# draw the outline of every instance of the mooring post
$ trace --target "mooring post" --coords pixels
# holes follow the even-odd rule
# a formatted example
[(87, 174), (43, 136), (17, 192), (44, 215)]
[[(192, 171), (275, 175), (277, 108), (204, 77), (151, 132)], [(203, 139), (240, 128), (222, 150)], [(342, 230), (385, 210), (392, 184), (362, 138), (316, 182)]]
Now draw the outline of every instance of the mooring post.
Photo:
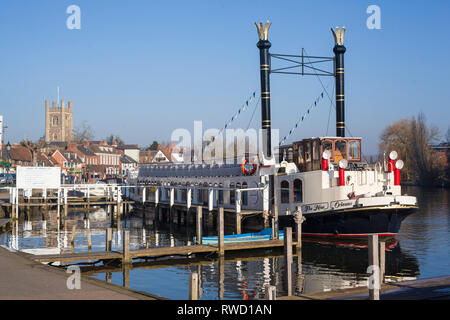
[(128, 288), (130, 287), (130, 265), (129, 263), (125, 263), (122, 265), (123, 281), (123, 287)]
[(284, 248), (285, 270), (285, 279), (287, 290), (288, 297), (292, 295), (292, 286), (293, 282), (292, 275), (292, 266), (293, 262), (292, 251), (292, 227), (288, 227), (284, 229)]
[(106, 233), (106, 238), (105, 251), (111, 251), (112, 249), (112, 228), (107, 228)]
[(197, 217), (196, 222), (197, 240), (197, 244), (202, 244), (202, 206), (197, 206)]
[(277, 202), (274, 202), (273, 207), (272, 227), (273, 229), (272, 231), (273, 235), (273, 239), (278, 240), (279, 238), (279, 233), (278, 214), (278, 206)]
[(57, 211), (59, 215), (60, 211), (60, 204), (61, 200), (60, 202), (61, 194), (60, 187), (58, 187), (57, 192)]
[(174, 204), (174, 194), (175, 190), (174, 188), (170, 188), (169, 191), (169, 196), (170, 208), (172, 208)]
[(242, 218), (241, 213), (236, 212), (236, 234), (241, 234), (241, 228)]
[(74, 246), (75, 237), (76, 229), (76, 225), (73, 225), (72, 232), (71, 245)]
[(378, 250), (379, 246), (378, 239), (378, 234), (372, 234), (368, 236), (369, 267), (368, 272), (372, 271), (372, 275), (369, 278), (368, 287), (369, 285), (369, 300), (380, 300), (380, 291), (379, 293), (380, 286), (380, 282), (379, 275), (380, 277), (379, 260), (379, 254)]
[(266, 300), (276, 300), (276, 287), (271, 285), (267, 285), (266, 288)]
[(130, 253), (130, 234), (129, 230), (125, 230), (124, 228), (123, 233), (123, 255), (122, 264), (128, 264), (132, 262), (131, 256)]
[(189, 287), (189, 300), (198, 300), (198, 286), (199, 274), (195, 272), (190, 274)]
[[(234, 191), (235, 192), (235, 207), (236, 213), (240, 213), (241, 211), (241, 192), (237, 190), (238, 191)], [(234, 192), (232, 191), (230, 191), (230, 192)]]
[(209, 212), (213, 211), (214, 205), (214, 190), (212, 189), (208, 189), (208, 208)]
[(65, 212), (67, 211), (68, 203), (68, 192), (67, 188), (63, 188), (64, 204), (64, 208)]
[(218, 298), (219, 300), (223, 300), (224, 298), (224, 282), (225, 276), (224, 271), (225, 265), (224, 256), (220, 256), (219, 259), (218, 264), (219, 270), (219, 274), (218, 293)]
[(386, 244), (384, 241), (380, 241), (379, 245), (381, 246), (379, 247), (380, 253), (380, 285), (384, 283), (385, 267), (386, 248)]
[(19, 194), (19, 190), (17, 187), (16, 194), (16, 208), (15, 219), (19, 219), (19, 209), (20, 201)]
[(188, 190), (187, 188), (186, 202), (186, 206), (188, 211), (191, 207), (192, 193), (192, 189), (190, 188)]
[(304, 220), (303, 213), (302, 215), (302, 210), (301, 206), (297, 206), (297, 209), (295, 213), (294, 214), (294, 219), (296, 227), (296, 244), (297, 242), (296, 248), (298, 253), (301, 250), (302, 246), (302, 234), (301, 236), (302, 230), (302, 224)]
[(91, 231), (89, 227), (87, 230), (87, 237), (88, 247), (88, 251), (91, 251), (92, 247), (91, 235)]
[(217, 222), (218, 230), (218, 252), (219, 256), (224, 256), (224, 209), (223, 207), (219, 207), (218, 212), (218, 224)]
[(120, 197), (121, 199), (119, 187), (117, 187), (116, 190), (116, 195), (117, 199), (116, 197), (117, 214), (119, 217), (121, 214)]

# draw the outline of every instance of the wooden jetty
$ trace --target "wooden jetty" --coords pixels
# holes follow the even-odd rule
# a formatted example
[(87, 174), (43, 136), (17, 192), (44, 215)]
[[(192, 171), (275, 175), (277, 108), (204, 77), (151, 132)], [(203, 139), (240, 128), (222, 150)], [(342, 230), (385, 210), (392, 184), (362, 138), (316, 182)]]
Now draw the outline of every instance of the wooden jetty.
[[(190, 245), (192, 246), (162, 247), (148, 249), (130, 250), (129, 253), (132, 259), (139, 258), (169, 256), (176, 256), (183, 255), (187, 256), (192, 254), (205, 253), (219, 253), (219, 245)], [(91, 260), (100, 260), (123, 259), (124, 251), (120, 250), (121, 251), (107, 251), (91, 252), (67, 253), (52, 255), (30, 255), (29, 257), (38, 262), (69, 262)], [(248, 242), (224, 244), (224, 251), (238, 251), (256, 249), (275, 248), (284, 246), (283, 240), (268, 240), (266, 241)], [(295, 241), (292, 245), (296, 245)]]

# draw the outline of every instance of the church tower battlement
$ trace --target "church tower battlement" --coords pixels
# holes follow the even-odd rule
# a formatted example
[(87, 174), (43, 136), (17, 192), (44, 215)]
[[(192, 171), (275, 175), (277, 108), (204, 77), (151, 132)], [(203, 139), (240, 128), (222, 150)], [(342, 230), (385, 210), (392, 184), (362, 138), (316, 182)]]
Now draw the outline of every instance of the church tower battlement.
[(46, 117), (45, 126), (45, 142), (67, 142), (73, 140), (73, 104), (70, 100), (68, 103), (68, 108), (65, 107), (65, 100), (61, 100), (60, 106), (57, 106), (57, 102), (52, 102), (51, 108), (50, 105), (49, 100), (45, 100)]

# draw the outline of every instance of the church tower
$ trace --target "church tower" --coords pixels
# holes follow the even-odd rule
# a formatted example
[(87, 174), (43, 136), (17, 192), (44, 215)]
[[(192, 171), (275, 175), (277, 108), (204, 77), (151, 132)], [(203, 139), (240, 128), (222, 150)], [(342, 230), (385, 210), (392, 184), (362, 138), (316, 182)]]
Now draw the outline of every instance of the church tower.
[(45, 128), (46, 126), (45, 135), (45, 142), (67, 142), (73, 140), (73, 105), (71, 101), (68, 102), (68, 108), (65, 107), (65, 102), (63, 99), (58, 107), (56, 102), (52, 102), (52, 106), (49, 105), (49, 100), (45, 100), (46, 115)]

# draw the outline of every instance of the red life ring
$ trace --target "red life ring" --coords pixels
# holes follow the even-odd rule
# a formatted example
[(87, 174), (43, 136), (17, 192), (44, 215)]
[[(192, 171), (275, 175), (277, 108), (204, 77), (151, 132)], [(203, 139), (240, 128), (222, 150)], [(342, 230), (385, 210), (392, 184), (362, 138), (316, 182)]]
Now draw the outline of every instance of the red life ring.
[(248, 163), (249, 163), (248, 159), (244, 159), (241, 165), (241, 170), (244, 174), (248, 176), (252, 175), (256, 172), (257, 168), (257, 165), (255, 164), (250, 164), (252, 165), (252, 169), (249, 171), (247, 170), (246, 165)]

